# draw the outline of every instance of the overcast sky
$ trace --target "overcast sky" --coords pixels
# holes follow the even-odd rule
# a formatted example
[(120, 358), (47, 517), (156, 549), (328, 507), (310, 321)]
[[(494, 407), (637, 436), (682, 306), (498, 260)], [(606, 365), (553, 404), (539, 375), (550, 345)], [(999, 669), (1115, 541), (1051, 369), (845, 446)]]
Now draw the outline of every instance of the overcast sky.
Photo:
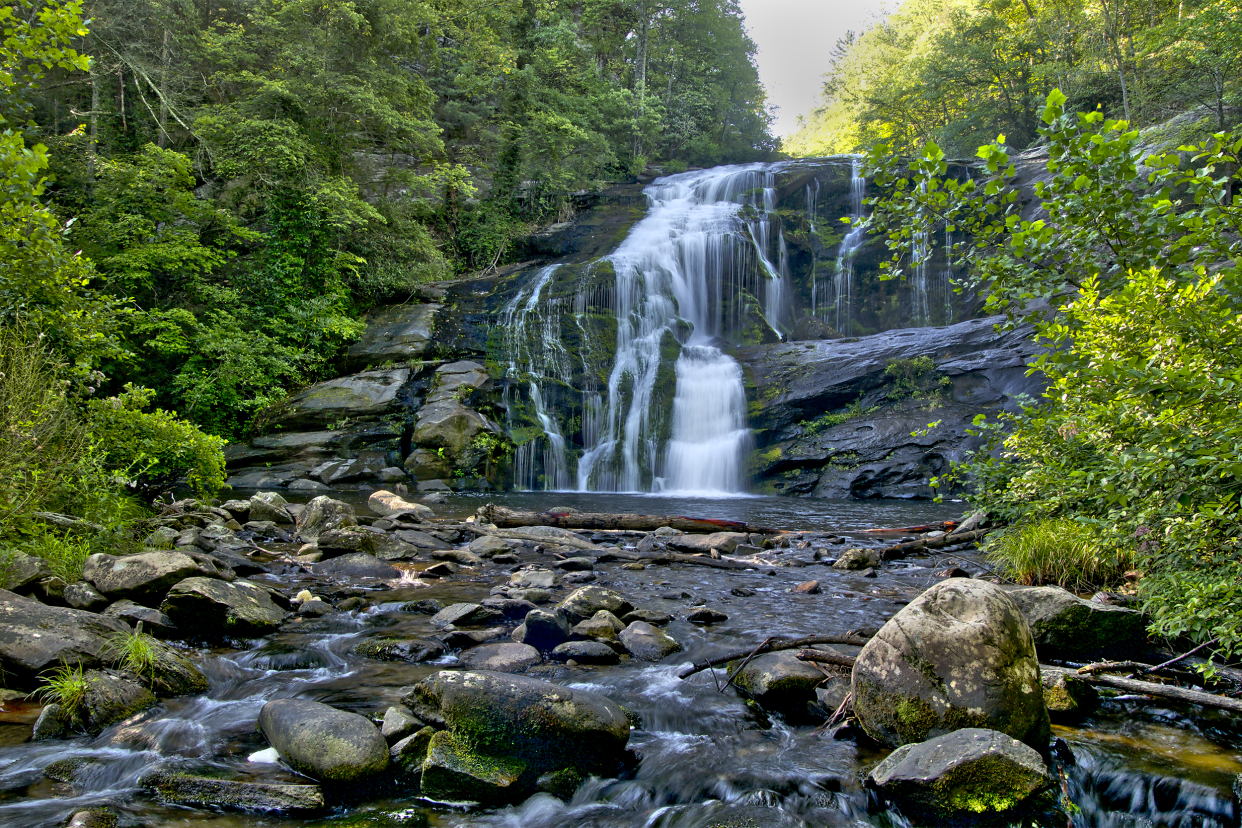
[(898, 4), (897, 0), (740, 0), (751, 37), (758, 45), (758, 63), (761, 76), (771, 102), (779, 106), (774, 130), (779, 135), (789, 135), (797, 129), (797, 116), (807, 113), (816, 105), (833, 46), (849, 30), (861, 30), (884, 9), (893, 10)]

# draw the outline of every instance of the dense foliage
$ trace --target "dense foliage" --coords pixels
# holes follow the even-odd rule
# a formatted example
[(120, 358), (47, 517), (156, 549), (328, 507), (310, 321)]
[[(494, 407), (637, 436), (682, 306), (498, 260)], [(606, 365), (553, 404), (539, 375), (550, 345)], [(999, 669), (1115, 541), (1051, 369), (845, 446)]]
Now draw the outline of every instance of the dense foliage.
[[(1032, 367), (1049, 381), (1042, 399), (982, 427), (990, 444), (952, 474), (975, 485), (974, 502), (1013, 527), (1012, 553), (1068, 518), (1091, 534), (1091, 566), (1114, 574), (1136, 559), (1144, 572), (1140, 589), (1161, 633), (1216, 641), (1227, 654), (1242, 652), (1242, 427), (1237, 416), (1242, 392), (1242, 203), (1235, 196), (1242, 141), (1226, 133), (1167, 155), (1140, 159), (1135, 132), (1124, 122), (1065, 111), (1066, 97), (1055, 92), (1044, 109), (1041, 133), (1049, 148), (1045, 175), (1035, 186), (1043, 217), (1027, 218), (1008, 149), (999, 142), (980, 148), (980, 175), (966, 182), (949, 176), (944, 153), (933, 143), (906, 169), (881, 150), (871, 172), (889, 194), (877, 200), (874, 220), (894, 250), (890, 273), (901, 274), (921, 234), (944, 223), (970, 233), (954, 252), (978, 281), (991, 285), (990, 305), (1035, 323), (1037, 335), (1049, 348)], [(1082, 530), (1066, 534), (1065, 546), (1083, 546)]]
[(897, 11), (874, 26), (837, 44), (820, 108), (809, 117), (785, 148), (799, 156), (858, 151), (880, 141), (902, 152), (913, 152), (932, 139), (951, 155), (964, 156), (999, 133), (1006, 135), (1012, 147), (1023, 149), (1037, 140), (1043, 99), (1055, 87), (1063, 91), (1072, 110), (1095, 111), (1140, 127), (1164, 122), (1189, 110), (1210, 132), (1237, 122), (1237, 96), (1242, 89), (1242, 3), (1230, 0), (905, 0)]

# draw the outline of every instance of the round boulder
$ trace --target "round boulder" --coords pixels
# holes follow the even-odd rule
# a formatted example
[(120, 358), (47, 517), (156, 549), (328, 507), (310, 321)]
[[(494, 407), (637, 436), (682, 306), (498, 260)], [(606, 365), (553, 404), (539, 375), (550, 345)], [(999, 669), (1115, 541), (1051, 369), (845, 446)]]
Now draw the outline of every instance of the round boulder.
[(619, 634), (618, 638), (627, 651), (636, 658), (647, 661), (659, 661), (667, 656), (682, 650), (681, 644), (660, 629), (642, 621), (634, 621)]
[(972, 579), (949, 579), (930, 588), (890, 619), (858, 655), (851, 678), (855, 711), (862, 728), (876, 740), (893, 747), (918, 742), (964, 728), (981, 727), (999, 731), (1043, 751), (1047, 746), (1050, 732), (1033, 640), (1028, 626), (1016, 604), (997, 585)]
[(246, 581), (230, 583), (208, 578), (197, 577), (187, 579), (177, 584), (170, 590), (160, 609), (167, 615), (182, 633), (199, 638), (213, 640), (235, 637), (258, 637), (275, 631), (284, 619), (285, 612), (274, 604), (267, 591)]
[(461, 661), (471, 669), (506, 673), (519, 673), (543, 661), (538, 650), (526, 644), (514, 642), (497, 642), (483, 645), (473, 649), (462, 655)]
[(322, 782), (342, 784), (361, 780), (385, 771), (389, 760), (388, 745), (378, 729), (363, 716), (339, 710), (318, 702), (299, 699), (279, 699), (266, 703), (259, 714), (259, 726), (270, 744), (293, 769)]
[(633, 606), (619, 594), (606, 588), (595, 586), (590, 586), (577, 589), (564, 599), (559, 606), (565, 613), (573, 624), (591, 618), (599, 611), (606, 610), (616, 616), (621, 617), (633, 610)]
[(315, 542), (323, 532), (358, 525), (354, 510), (350, 505), (321, 494), (309, 501), (297, 516), (296, 525), (298, 537), (304, 542)]

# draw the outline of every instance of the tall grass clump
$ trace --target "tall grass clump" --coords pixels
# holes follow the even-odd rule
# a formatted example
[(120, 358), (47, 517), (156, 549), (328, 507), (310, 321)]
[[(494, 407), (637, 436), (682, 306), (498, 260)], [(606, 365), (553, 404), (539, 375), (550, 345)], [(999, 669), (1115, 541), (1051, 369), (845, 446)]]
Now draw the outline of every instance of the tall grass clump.
[(1134, 552), (1109, 548), (1093, 526), (1062, 517), (1019, 524), (994, 537), (987, 545), (988, 560), (1006, 577), (1018, 583), (1029, 585), (1054, 584), (1074, 591), (1116, 584), (1135, 563)]

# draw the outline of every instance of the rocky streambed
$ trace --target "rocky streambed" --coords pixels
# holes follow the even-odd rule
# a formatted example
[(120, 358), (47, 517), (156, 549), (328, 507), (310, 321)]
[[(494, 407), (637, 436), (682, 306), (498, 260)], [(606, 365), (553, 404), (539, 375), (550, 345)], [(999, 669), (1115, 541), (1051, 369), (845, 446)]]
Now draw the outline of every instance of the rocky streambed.
[[(1036, 660), (1072, 663), (1123, 647), (1142, 657), (1141, 618), (1119, 607), (1047, 590), (1021, 591), (994, 582), (973, 552), (959, 548), (885, 561), (875, 551), (911, 535), (831, 531), (695, 534), (497, 526), (435, 517), (427, 507), (379, 492), (357, 508), (324, 495), (302, 505), (262, 492), (215, 507), (185, 501), (165, 513), (142, 554), (89, 560), (81, 584), (59, 584), (33, 561), (17, 561), (0, 596), (0, 658), (6, 691), (0, 716), (0, 825), (174, 825), (731, 826), (940, 824), (995, 810), (1048, 824), (1237, 825), (1233, 780), (1242, 769), (1236, 718), (1227, 713), (1083, 687), (1039, 671)], [(77, 716), (25, 698), (61, 662), (80, 664), (90, 687)], [(110, 644), (137, 623), (164, 642), (151, 675), (127, 674)], [(757, 655), (686, 676), (689, 667), (778, 638), (810, 636), (853, 641)]]

